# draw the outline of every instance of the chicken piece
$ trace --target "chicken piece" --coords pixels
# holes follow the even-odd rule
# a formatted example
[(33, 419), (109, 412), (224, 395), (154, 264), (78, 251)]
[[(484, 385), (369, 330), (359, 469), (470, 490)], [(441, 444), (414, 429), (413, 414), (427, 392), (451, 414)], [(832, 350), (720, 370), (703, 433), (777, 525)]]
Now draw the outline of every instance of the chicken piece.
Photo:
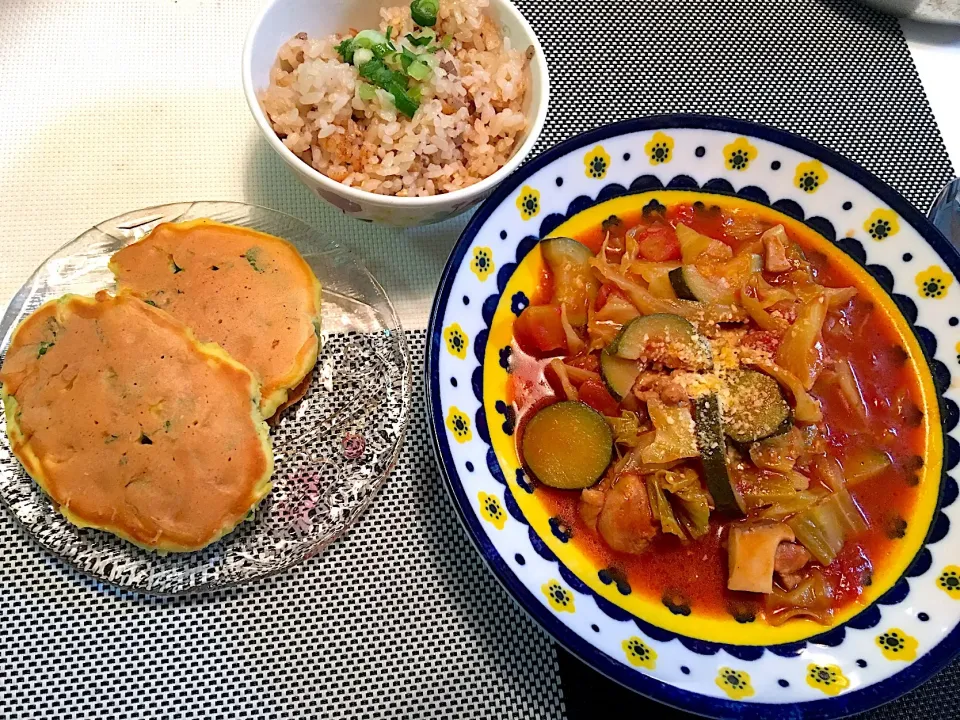
[(774, 568), (780, 584), (787, 590), (794, 590), (805, 577), (799, 573), (812, 558), (809, 552), (800, 543), (782, 542), (776, 550)]
[(592, 488), (582, 490), (579, 508), (579, 512), (582, 519), (587, 526), (593, 530), (596, 530), (597, 524), (597, 520), (603, 507), (606, 494), (604, 491)]
[(782, 542), (777, 548), (775, 554), (774, 569), (779, 574), (790, 574), (795, 573), (801, 569), (811, 560), (811, 555), (804, 546), (794, 542)]
[(632, 392), (635, 397), (649, 403), (651, 398), (661, 401), (664, 405), (678, 405), (687, 401), (688, 396), (681, 385), (669, 377), (656, 372), (644, 371), (639, 375), (632, 388)]
[(793, 266), (786, 254), (787, 244), (789, 240), (784, 229), (783, 225), (778, 225), (764, 232), (761, 238), (764, 244), (765, 270), (772, 272), (785, 272), (791, 270)]
[(767, 523), (763, 524), (742, 524), (731, 527), (728, 542), (728, 563), (729, 569), (728, 590), (764, 593), (768, 594), (773, 592), (773, 578), (777, 550), (781, 542), (793, 542), (795, 538), (793, 531), (785, 523)]
[(640, 477), (633, 473), (624, 473), (606, 494), (603, 504), (596, 521), (596, 527), (604, 541), (614, 550), (634, 554), (642, 553), (656, 534), (657, 530), (653, 523), (645, 484)]

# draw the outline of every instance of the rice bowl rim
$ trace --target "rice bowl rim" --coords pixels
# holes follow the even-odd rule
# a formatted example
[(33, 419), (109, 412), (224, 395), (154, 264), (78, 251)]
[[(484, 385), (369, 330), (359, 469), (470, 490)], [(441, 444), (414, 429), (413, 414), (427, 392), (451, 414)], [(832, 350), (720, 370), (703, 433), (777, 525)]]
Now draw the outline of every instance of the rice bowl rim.
[[(317, 170), (300, 158), (284, 144), (273, 128), (258, 99), (252, 76), (252, 55), (254, 43), (266, 18), (282, 0), (270, 0), (256, 17), (246, 37), (242, 57), (242, 80), (245, 98), (258, 126), (270, 145), (292, 169), (303, 173), (318, 185), (343, 197), (359, 202), (375, 202), (387, 206), (411, 208), (437, 208), (483, 196), (514, 171), (531, 152), (543, 129), (549, 104), (549, 72), (541, 43), (530, 25), (519, 10), (508, 0), (490, 0), (490, 7), (509, 15), (521, 29), (525, 42), (534, 49), (531, 66), (536, 65), (541, 80), (536, 84), (531, 71), (527, 93), (531, 93), (531, 112), (524, 115), (532, 116), (532, 122), (523, 141), (508, 158), (504, 165), (486, 178), (464, 188), (424, 197), (402, 197), (375, 193), (346, 185), (331, 178)], [(534, 83), (539, 91), (539, 103), (536, 98)], [(512, 40), (511, 44), (519, 47), (521, 43)]]

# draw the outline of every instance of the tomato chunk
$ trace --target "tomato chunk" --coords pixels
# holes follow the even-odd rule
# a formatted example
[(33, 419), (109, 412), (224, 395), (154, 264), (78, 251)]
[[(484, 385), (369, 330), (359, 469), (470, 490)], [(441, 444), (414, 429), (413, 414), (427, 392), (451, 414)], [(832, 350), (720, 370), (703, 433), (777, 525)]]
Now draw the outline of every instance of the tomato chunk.
[(578, 391), (580, 401), (584, 403), (602, 414), (610, 416), (619, 416), (619, 405), (609, 392), (602, 381), (593, 379), (587, 379), (580, 387)]
[(775, 333), (765, 330), (755, 330), (747, 333), (741, 342), (741, 346), (759, 350), (774, 355), (779, 348), (781, 341), (781, 337)]
[(656, 262), (663, 262), (681, 259), (680, 245), (674, 229), (670, 226), (662, 223), (655, 223), (640, 235), (638, 239), (640, 253), (645, 259)]
[(667, 220), (675, 227), (678, 222), (688, 226), (693, 224), (695, 216), (695, 212), (692, 206), (688, 204), (678, 204), (668, 208), (666, 215)]
[(544, 356), (567, 350), (566, 337), (562, 323), (560, 306), (556, 305), (531, 305), (524, 310), (514, 323), (514, 336), (523, 351), (535, 356)]

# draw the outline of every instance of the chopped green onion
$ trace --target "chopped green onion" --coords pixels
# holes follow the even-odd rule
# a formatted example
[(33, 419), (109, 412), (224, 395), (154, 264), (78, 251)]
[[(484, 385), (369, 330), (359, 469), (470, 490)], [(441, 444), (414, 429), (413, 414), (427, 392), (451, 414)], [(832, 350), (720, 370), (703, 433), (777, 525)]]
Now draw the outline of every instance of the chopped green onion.
[(405, 47), (404, 47), (400, 55), (400, 60), (401, 66), (404, 72), (407, 72), (411, 65), (418, 60), (418, 56)]
[(407, 90), (407, 94), (413, 102), (417, 103), (418, 107), (421, 102), (422, 96), (421, 86), (415, 85)]
[(376, 30), (368, 29), (360, 32), (353, 38), (353, 42), (357, 47), (361, 47), (371, 49), (376, 45), (386, 45), (388, 40), (383, 34)]
[(334, 48), (341, 58), (343, 62), (352, 64), (355, 50), (355, 45), (352, 38), (346, 38)]
[(358, 48), (354, 53), (353, 64), (358, 68), (362, 65), (368, 62), (374, 58), (374, 52), (366, 48)]
[(390, 69), (382, 59), (375, 58), (360, 66), (359, 74), (374, 85), (387, 91), (392, 95), (398, 111), (411, 118), (419, 107), (419, 103), (411, 98), (407, 91), (407, 78), (401, 73)]
[(387, 90), (387, 85), (395, 80), (395, 72), (388, 67), (381, 59), (375, 58), (360, 66), (359, 71), (360, 76), (369, 81), (374, 85)]
[(423, 47), (428, 45), (435, 39), (435, 35), (423, 35), (418, 38), (411, 34), (406, 34), (405, 39), (414, 47)]
[(401, 83), (394, 81), (385, 89), (393, 96), (396, 107), (403, 114), (412, 119), (420, 104), (414, 101), (408, 94), (405, 87)]
[(421, 27), (431, 27), (436, 24), (439, 10), (439, 0), (414, 0), (410, 5), (411, 15), (414, 22)]
[(358, 84), (358, 94), (361, 100), (367, 102), (374, 100), (376, 97), (376, 88), (370, 84), (362, 82)]
[(423, 81), (430, 77), (432, 70), (430, 66), (421, 60), (417, 60), (416, 62), (411, 63), (407, 70), (407, 74), (412, 78), (419, 81)]
[(386, 42), (389, 43), (391, 39), (392, 31), (393, 33), (393, 28), (392, 26), (388, 26), (385, 34)]
[(453, 39), (451, 35), (447, 34), (442, 38), (440, 46), (444, 49), (449, 48), (451, 44)]

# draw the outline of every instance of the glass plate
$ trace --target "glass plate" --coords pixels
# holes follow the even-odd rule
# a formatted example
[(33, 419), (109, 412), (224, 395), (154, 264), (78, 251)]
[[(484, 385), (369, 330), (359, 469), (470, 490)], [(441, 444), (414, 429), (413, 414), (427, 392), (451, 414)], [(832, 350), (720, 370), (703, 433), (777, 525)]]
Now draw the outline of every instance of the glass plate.
[[(107, 266), (110, 255), (147, 234), (159, 223), (204, 218), (251, 228), (286, 239), (298, 248), (323, 285), (321, 351), (306, 398), (284, 413), (271, 432), (275, 456), (274, 488), (251, 516), (229, 535), (200, 551), (164, 555), (144, 550), (103, 531), (77, 528), (64, 519), (53, 502), (27, 474), (9, 449), (5, 419), (0, 419), (0, 497), (29, 535), (45, 548), (87, 574), (121, 587), (155, 595), (178, 595), (237, 585), (282, 571), (314, 555), (341, 536), (362, 513), (395, 464), (407, 426), (411, 400), (411, 360), (398, 317), (383, 289), (367, 270), (345, 250), (302, 221), (266, 208), (231, 202), (198, 202), (167, 205), (135, 211), (98, 224), (48, 258), (13, 298), (0, 321), (0, 362), (19, 321), (43, 303), (68, 293), (91, 295), (101, 289), (115, 290), (115, 282)], [(363, 453), (357, 460), (346, 456), (344, 442), (347, 435), (363, 437)]]

